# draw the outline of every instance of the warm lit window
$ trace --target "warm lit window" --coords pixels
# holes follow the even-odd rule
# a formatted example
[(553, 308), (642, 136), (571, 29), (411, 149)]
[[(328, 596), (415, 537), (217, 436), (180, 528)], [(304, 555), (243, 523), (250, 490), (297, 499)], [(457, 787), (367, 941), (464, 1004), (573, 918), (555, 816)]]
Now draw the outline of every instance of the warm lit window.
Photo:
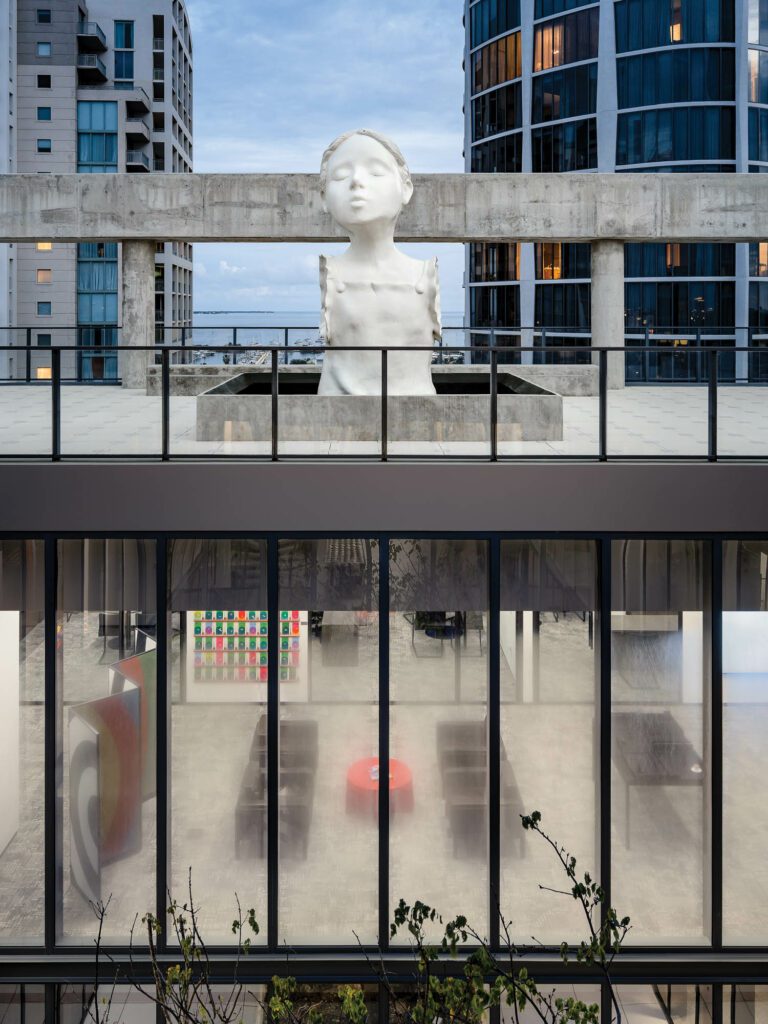
[(682, 40), (682, 0), (671, 0), (671, 9), (670, 40), (673, 42), (678, 42)]
[(562, 247), (561, 243), (542, 243), (542, 279), (547, 280), (559, 280), (562, 276)]
[(674, 268), (679, 268), (681, 265), (681, 247), (679, 243), (666, 243), (666, 267), (668, 271)]
[(758, 245), (758, 276), (768, 276), (768, 242), (760, 242)]
[(52, 280), (52, 271), (48, 268), (44, 268), (42, 269), (38, 269), (36, 273), (36, 280), (37, 284), (50, 284)]
[(37, 251), (42, 252), (46, 252), (51, 251), (53, 247), (53, 243), (49, 241), (40, 241), (36, 243), (36, 247)]

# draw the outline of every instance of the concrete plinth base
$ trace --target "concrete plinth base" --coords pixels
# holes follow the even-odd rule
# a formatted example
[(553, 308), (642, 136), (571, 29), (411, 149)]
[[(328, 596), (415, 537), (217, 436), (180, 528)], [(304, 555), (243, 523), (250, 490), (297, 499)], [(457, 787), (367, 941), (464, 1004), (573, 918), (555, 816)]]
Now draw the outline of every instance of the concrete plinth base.
[[(490, 436), (490, 395), (451, 393), (432, 396), (389, 396), (387, 410), (387, 433), (389, 441), (488, 441)], [(282, 441), (378, 441), (381, 434), (381, 399), (377, 396), (328, 396), (283, 393), (279, 398), (279, 435)], [(271, 438), (272, 402), (270, 393), (234, 393), (248, 386), (262, 387), (261, 373), (246, 373), (197, 397), (196, 439), (200, 441), (265, 441)], [(563, 435), (562, 397), (505, 373), (505, 387), (519, 386), (522, 393), (499, 393), (497, 411), (497, 436), (500, 441), (532, 440), (561, 440)]]

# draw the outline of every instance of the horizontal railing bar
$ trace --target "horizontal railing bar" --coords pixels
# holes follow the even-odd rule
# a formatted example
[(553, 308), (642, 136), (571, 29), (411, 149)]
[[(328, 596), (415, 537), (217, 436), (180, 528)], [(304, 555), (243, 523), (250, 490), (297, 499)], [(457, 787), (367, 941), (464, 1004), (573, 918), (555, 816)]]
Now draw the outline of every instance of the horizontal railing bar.
[[(164, 350), (187, 352), (201, 351), (231, 353), (234, 348), (260, 352), (285, 352), (285, 346), (281, 344), (268, 345), (251, 343), (236, 346), (207, 344), (199, 344), (184, 346), (144, 346), (128, 344), (104, 346), (72, 345), (52, 345), (41, 348), (33, 347), (32, 351), (42, 356), (55, 349), (61, 352), (97, 352), (107, 357), (120, 353), (153, 352), (159, 354)], [(290, 346), (290, 353), (317, 354), (327, 352), (357, 351), (430, 352), (457, 353), (478, 352), (487, 354), (490, 347), (485, 345), (417, 346), (367, 346), (313, 345), (304, 344)], [(627, 352), (647, 353), (657, 351), (668, 355), (674, 352), (668, 345), (645, 345), (587, 346), (565, 346), (544, 350), (540, 346), (521, 345), (502, 349), (506, 353), (531, 352), (540, 354), (545, 350), (552, 357), (559, 352), (572, 352), (580, 354), (603, 351), (616, 354)], [(736, 354), (752, 352), (768, 355), (768, 346), (746, 346), (699, 345), (681, 350), (681, 355), (688, 353), (714, 351)], [(6, 346), (0, 346), (0, 351), (15, 353), (26, 350), (28, 346)]]

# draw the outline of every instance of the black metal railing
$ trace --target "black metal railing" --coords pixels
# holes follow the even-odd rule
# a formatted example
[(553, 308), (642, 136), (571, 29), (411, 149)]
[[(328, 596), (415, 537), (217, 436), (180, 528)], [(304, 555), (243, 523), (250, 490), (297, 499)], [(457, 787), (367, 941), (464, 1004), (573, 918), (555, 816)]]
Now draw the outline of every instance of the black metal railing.
[[(433, 450), (392, 454), (389, 419), (392, 396), (388, 387), (388, 351), (403, 352), (402, 348), (372, 346), (380, 354), (381, 396), (371, 396), (372, 401), (380, 400), (380, 432), (378, 451), (335, 455), (310, 453), (288, 454), (280, 448), (280, 365), (285, 353), (283, 346), (248, 346), (262, 355), (262, 362), (247, 369), (262, 373), (269, 380), (270, 412), (270, 437), (263, 453), (252, 452), (220, 454), (174, 452), (171, 428), (172, 397), (172, 359), (181, 349), (172, 347), (111, 346), (57, 345), (45, 350), (50, 362), (45, 378), (6, 382), (12, 385), (24, 384), (51, 389), (51, 449), (45, 453), (10, 453), (0, 450), (0, 458), (45, 458), (56, 462), (63, 459), (118, 458), (177, 460), (202, 458), (268, 460), (343, 458), (381, 461), (431, 458), (494, 462), (529, 459), (553, 461), (572, 459), (595, 461), (642, 459), (673, 459), (717, 461), (742, 458), (768, 460), (768, 443), (765, 453), (718, 451), (718, 406), (722, 387), (743, 388), (749, 383), (723, 380), (719, 372), (720, 360), (734, 352), (731, 346), (701, 346), (696, 355), (706, 362), (705, 380), (700, 386), (706, 389), (706, 452), (694, 456), (683, 451), (658, 453), (652, 449), (627, 455), (609, 452), (609, 405), (611, 392), (609, 388), (609, 360), (624, 361), (643, 347), (590, 348), (590, 357), (596, 365), (596, 392), (591, 391), (597, 405), (596, 444), (586, 451), (562, 453), (552, 450), (527, 453), (518, 443), (514, 451), (499, 451), (499, 403), (508, 393), (500, 394), (500, 358), (504, 350), (496, 346), (443, 346), (442, 355), (488, 353), (487, 447), (481, 453), (455, 454)], [(70, 454), (62, 450), (62, 390), (73, 383), (62, 378), (62, 357), (71, 354), (77, 361), (95, 353), (103, 357), (106, 352), (117, 360), (121, 355), (136, 358), (142, 352), (160, 356), (160, 450), (153, 452)], [(313, 345), (298, 345), (292, 351), (304, 354), (322, 355), (326, 348)], [(187, 346), (186, 351), (229, 352), (232, 346)], [(0, 361), (4, 353), (18, 353), (18, 348), (0, 345)], [(738, 351), (746, 357), (763, 349), (744, 348)], [(519, 346), (521, 356), (536, 350), (533, 346)], [(333, 346), (333, 351), (361, 351), (357, 348)], [(479, 380), (487, 377), (479, 366), (473, 371)], [(412, 348), (410, 352), (427, 351), (440, 352), (426, 348)], [(420, 439), (414, 438), (410, 444), (418, 447)], [(516, 372), (505, 366), (504, 375)]]

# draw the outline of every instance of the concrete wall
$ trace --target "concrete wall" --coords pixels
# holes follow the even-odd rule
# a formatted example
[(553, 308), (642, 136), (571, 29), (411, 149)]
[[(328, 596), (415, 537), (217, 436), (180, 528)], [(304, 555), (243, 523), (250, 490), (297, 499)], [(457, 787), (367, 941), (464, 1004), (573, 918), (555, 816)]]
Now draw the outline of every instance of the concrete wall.
[[(459, 242), (498, 239), (529, 241), (623, 239), (630, 241), (758, 241), (768, 237), (768, 181), (764, 175), (552, 174), (521, 175), (440, 174), (415, 176), (415, 197), (402, 215), (398, 231), (399, 240)], [(48, 237), (65, 242), (80, 239), (166, 239), (184, 241), (316, 241), (343, 238), (321, 209), (316, 174), (255, 175), (114, 175), (15, 175), (0, 179), (0, 241)]]

